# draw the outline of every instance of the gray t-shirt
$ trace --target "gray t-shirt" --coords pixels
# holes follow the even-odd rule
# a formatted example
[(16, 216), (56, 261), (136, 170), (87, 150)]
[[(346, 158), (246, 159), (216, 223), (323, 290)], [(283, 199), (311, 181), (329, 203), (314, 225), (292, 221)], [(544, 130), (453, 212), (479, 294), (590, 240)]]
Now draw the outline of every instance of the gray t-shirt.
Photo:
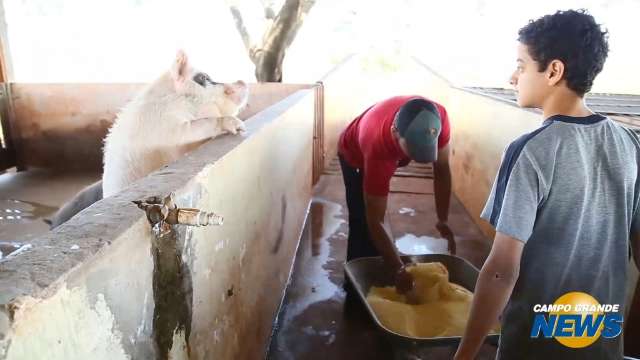
[(593, 345), (580, 349), (565, 347), (553, 338), (531, 338), (535, 304), (552, 304), (561, 296), (569, 292), (577, 291), (589, 294), (602, 304), (618, 304), (624, 309), (629, 253), (630, 230), (640, 231), (639, 199), (640, 195), (640, 142), (633, 132), (600, 115), (586, 117), (552, 116), (538, 129), (517, 139), (506, 149), (498, 175), (481, 217), (491, 223), (497, 231), (525, 242), (521, 261), (520, 274), (502, 319), (502, 331), (498, 359), (622, 359), (622, 336), (606, 340), (602, 335)]

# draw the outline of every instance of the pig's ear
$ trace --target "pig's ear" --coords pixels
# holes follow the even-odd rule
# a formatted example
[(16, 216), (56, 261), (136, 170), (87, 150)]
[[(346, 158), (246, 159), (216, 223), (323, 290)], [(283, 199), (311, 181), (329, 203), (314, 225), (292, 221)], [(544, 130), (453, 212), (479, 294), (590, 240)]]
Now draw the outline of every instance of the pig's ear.
[(188, 75), (188, 59), (186, 55), (183, 50), (179, 50), (176, 55), (176, 58), (171, 69), (171, 74), (174, 81), (177, 86), (184, 84)]

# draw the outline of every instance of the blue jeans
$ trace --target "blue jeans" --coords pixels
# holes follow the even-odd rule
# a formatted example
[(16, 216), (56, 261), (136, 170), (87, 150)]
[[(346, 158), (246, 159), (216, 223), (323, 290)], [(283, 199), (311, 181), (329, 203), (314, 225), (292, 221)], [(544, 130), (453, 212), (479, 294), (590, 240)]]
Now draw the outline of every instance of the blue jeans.
[(347, 251), (347, 261), (362, 257), (380, 256), (378, 252), (375, 248), (371, 240), (366, 219), (366, 210), (364, 202), (363, 183), (364, 171), (352, 167), (343, 159), (342, 155), (338, 154), (341, 167), (345, 188), (348, 212), (349, 229)]

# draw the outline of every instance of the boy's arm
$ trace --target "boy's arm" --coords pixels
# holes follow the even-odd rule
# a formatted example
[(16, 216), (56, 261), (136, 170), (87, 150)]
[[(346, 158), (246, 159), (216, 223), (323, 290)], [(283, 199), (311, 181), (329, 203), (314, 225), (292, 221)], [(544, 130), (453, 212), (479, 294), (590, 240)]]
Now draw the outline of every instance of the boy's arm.
[[(629, 235), (630, 241), (631, 252), (637, 268), (640, 270), (640, 204), (636, 204), (635, 209), (632, 215), (630, 233)], [(640, 141), (640, 137), (628, 129), (627, 130), (629, 135), (633, 138), (635, 142)], [(640, 162), (636, 164), (638, 169), (636, 181), (640, 181)]]
[(630, 234), (631, 248), (633, 257), (635, 261), (636, 266), (640, 271), (640, 219), (638, 219), (635, 221), (637, 225), (632, 226), (632, 229)]
[[(495, 326), (498, 319), (507, 304), (519, 275), (520, 263), (523, 248), (533, 232), (538, 206), (543, 200), (545, 189), (532, 159), (520, 143), (514, 142), (507, 148), (500, 168), (481, 218), (490, 222), (496, 228), (496, 234), (491, 251), (482, 269), (476, 284), (470, 317), (455, 359), (473, 359), (489, 330)], [(510, 324), (502, 324), (505, 329)]]
[(474, 359), (490, 330), (498, 324), (499, 318), (509, 299), (518, 277), (520, 261), (524, 244), (523, 242), (512, 237), (498, 232), (495, 237), (490, 254), (480, 272), (476, 285), (470, 315), (463, 338), (454, 359)]
[(632, 251), (636, 266), (640, 271), (640, 232), (636, 232), (631, 235), (631, 237)]

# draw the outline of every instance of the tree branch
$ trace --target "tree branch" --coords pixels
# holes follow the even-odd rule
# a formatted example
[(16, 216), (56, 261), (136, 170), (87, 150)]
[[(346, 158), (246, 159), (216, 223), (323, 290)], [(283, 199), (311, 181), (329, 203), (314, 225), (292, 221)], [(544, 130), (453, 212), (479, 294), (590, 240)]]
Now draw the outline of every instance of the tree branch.
[(263, 36), (261, 44), (255, 44), (251, 42), (250, 36), (244, 24), (240, 11), (235, 4), (229, 4), (230, 10), (235, 21), (236, 27), (240, 34), (249, 55), (256, 68), (255, 72), (256, 78), (259, 82), (277, 82), (282, 81), (282, 64), (286, 49), (290, 46), (303, 22), (304, 18), (313, 6), (316, 0), (285, 0), (278, 14), (274, 16), (273, 11), (274, 0), (261, 0), (265, 13), (266, 21), (270, 23)]
[(289, 32), (295, 25), (298, 19), (300, 11), (300, 0), (286, 0), (275, 19), (269, 30), (265, 33), (265, 37), (263, 39), (262, 48), (277, 52), (285, 50), (287, 45), (285, 41)]
[(301, 2), (301, 6), (302, 12), (306, 15), (314, 5), (316, 0), (302, 0)]
[(254, 59), (254, 54), (253, 47), (251, 41), (250, 36), (244, 24), (242, 16), (239, 10), (235, 5), (230, 5), (230, 11), (234, 19), (236, 27), (243, 41), (246, 50), (253, 62)]
[(264, 9), (264, 13), (265, 17), (267, 20), (271, 20), (275, 19), (276, 15), (274, 10), (273, 8), (274, 4), (274, 0), (263, 0), (260, 2), (262, 2)]
[(301, 9), (296, 22), (288, 34), (286, 40), (285, 48), (288, 48), (292, 43), (297, 35), (298, 32), (303, 23), (306, 16), (314, 5), (316, 0), (302, 0), (300, 5)]

